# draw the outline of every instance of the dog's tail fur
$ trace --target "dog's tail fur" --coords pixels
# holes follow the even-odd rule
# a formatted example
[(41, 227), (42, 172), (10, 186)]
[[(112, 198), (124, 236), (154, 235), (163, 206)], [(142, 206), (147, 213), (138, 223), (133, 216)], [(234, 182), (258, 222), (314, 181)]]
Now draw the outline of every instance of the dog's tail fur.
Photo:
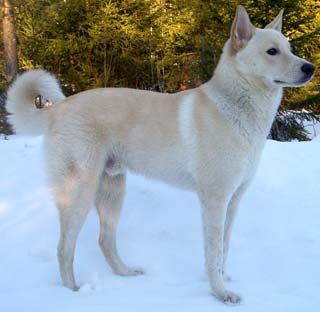
[(49, 73), (43, 70), (30, 70), (17, 77), (9, 89), (7, 94), (6, 107), (7, 111), (11, 114), (8, 117), (9, 121), (15, 130), (17, 134), (32, 136), (41, 135), (47, 130), (49, 123), (49, 119), (52, 112), (52, 107), (44, 107), (40, 109), (36, 107), (36, 98), (45, 101), (54, 105), (62, 101), (65, 97), (61, 90), (60, 86), (55, 77)]

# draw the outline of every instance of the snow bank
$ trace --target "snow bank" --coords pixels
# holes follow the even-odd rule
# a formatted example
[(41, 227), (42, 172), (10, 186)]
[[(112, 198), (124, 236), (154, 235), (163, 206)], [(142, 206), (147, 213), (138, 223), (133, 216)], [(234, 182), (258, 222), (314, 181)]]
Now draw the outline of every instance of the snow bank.
[(228, 268), (234, 280), (227, 287), (243, 295), (244, 302), (238, 306), (232, 307), (224, 305), (210, 295), (208, 282), (205, 274), (200, 209), (196, 196), (140, 177), (129, 175), (126, 200), (119, 229), (118, 242), (121, 256), (127, 264), (144, 268), (147, 274), (140, 277), (115, 277), (106, 263), (98, 246), (98, 221), (94, 211), (90, 215), (79, 237), (75, 260), (75, 276), (82, 289), (76, 294), (62, 287), (58, 271), (56, 252), (59, 230), (57, 213), (45, 181), (44, 167), (41, 151), (41, 138), (30, 140), (10, 136), (9, 140), (0, 140), (0, 310), (6, 312), (15, 311), (46, 312), (57, 311), (123, 312), (132, 311), (198, 311), (273, 311), (315, 311), (320, 303), (319, 289), (320, 281), (320, 208), (319, 203), (320, 149), (319, 140), (305, 143), (279, 143), (268, 140), (256, 178), (242, 203), (234, 231)]

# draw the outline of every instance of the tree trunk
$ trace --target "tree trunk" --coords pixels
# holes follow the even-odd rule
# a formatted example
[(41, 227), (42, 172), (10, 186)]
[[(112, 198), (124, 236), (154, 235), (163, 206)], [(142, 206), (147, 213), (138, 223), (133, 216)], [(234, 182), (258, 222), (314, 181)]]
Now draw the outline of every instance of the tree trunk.
[(10, 81), (17, 74), (18, 70), (17, 42), (16, 34), (15, 21), (14, 8), (10, 0), (3, 0), (3, 35), (5, 55), (6, 72), (7, 80)]

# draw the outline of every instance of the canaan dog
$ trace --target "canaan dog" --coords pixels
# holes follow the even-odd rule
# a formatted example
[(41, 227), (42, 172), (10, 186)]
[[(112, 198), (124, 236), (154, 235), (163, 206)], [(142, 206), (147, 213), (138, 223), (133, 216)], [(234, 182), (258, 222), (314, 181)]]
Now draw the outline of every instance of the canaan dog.
[(7, 109), (11, 113), (10, 120), (18, 134), (35, 135), (45, 134), (45, 149), (49, 183), (52, 188), (58, 209), (61, 228), (58, 255), (61, 277), (64, 285), (73, 290), (78, 290), (73, 271), (74, 254), (77, 237), (91, 207), (94, 203), (100, 218), (99, 244), (106, 259), (114, 273), (124, 276), (142, 274), (142, 271), (127, 267), (119, 257), (116, 246), (116, 231), (125, 193), (126, 172), (129, 170), (197, 193), (202, 207), (205, 248), (206, 267), (213, 295), (225, 302), (237, 303), (241, 300), (238, 295), (226, 289), (224, 282), (226, 260), (228, 252), (231, 229), (240, 200), (255, 173), (264, 144), (282, 97), (283, 88), (290, 86), (297, 87), (306, 84), (313, 76), (315, 68), (312, 64), (294, 55), (291, 51), (289, 42), (281, 32), (283, 11), (263, 29), (256, 28), (251, 24), (248, 14), (242, 6), (238, 6), (231, 30), (230, 38), (225, 44), (220, 61), (211, 80), (199, 87), (174, 94), (163, 94), (154, 92), (122, 88), (102, 88), (87, 91), (65, 98), (56, 79), (50, 74), (42, 70), (31, 70), (18, 77), (9, 89), (7, 99)]

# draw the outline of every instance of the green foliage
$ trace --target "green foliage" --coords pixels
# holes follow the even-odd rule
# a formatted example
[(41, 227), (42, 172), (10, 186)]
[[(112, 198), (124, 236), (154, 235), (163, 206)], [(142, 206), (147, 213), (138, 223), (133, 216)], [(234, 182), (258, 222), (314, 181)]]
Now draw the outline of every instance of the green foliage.
[[(320, 65), (320, 2), (316, 0), (246, 0), (240, 1), (200, 0), (29, 0), (14, 0), (17, 19), (17, 32), (19, 43), (19, 61), (21, 70), (41, 67), (55, 73), (62, 84), (63, 89), (68, 95), (90, 88), (111, 86), (140, 88), (171, 92), (197, 86), (210, 79), (221, 54), (224, 42), (228, 39), (231, 24), (234, 16), (236, 5), (240, 3), (245, 6), (254, 24), (262, 28), (275, 17), (281, 8), (285, 9), (283, 33), (291, 40), (293, 49), (299, 56), (309, 59), (318, 66)], [(284, 98), (283, 109), (301, 110), (303, 108), (319, 113), (320, 94), (319, 90), (320, 76), (318, 72), (312, 83), (304, 88), (287, 90)], [(4, 65), (0, 62), (0, 79), (4, 73)], [(1, 79), (0, 88), (5, 89), (7, 84)], [(0, 57), (3, 57), (3, 46), (0, 42)]]
[(304, 110), (302, 111), (295, 111), (280, 109), (273, 123), (269, 136), (272, 139), (279, 141), (289, 141), (293, 140), (306, 141), (310, 140), (310, 135), (315, 135), (315, 125), (320, 122), (320, 118), (319, 115), (312, 113), (314, 112)]
[(12, 129), (10, 125), (7, 121), (7, 112), (6, 112), (4, 104), (5, 104), (5, 97), (4, 95), (0, 95), (0, 134), (3, 134), (5, 137), (13, 133)]

